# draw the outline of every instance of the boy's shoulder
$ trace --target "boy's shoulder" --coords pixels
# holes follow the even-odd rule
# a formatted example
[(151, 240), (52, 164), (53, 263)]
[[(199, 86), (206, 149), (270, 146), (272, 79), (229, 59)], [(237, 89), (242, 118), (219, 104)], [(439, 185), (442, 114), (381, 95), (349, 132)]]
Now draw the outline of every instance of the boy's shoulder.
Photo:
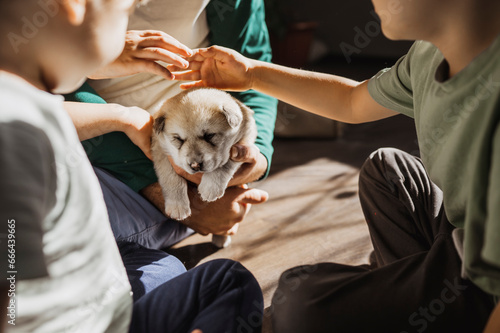
[(39, 90), (22, 79), (14, 75), (2, 72), (0, 72), (0, 99), (2, 102), (0, 106), (0, 122), (4, 122), (20, 121), (25, 122), (39, 128), (44, 128), (47, 121), (57, 121), (57, 117), (48, 115), (55, 113), (62, 108), (61, 98)]
[(407, 53), (406, 58), (408, 58), (408, 65), (412, 68), (414, 73), (421, 72), (421, 69), (435, 69), (434, 67), (444, 61), (444, 57), (438, 48), (431, 43), (426, 41), (419, 40), (415, 42)]

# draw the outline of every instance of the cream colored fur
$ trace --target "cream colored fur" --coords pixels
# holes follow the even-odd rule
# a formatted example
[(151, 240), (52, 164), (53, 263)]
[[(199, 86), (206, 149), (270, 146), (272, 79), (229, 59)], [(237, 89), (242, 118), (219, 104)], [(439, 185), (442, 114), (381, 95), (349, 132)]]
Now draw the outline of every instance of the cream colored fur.
[(197, 189), (203, 201), (214, 201), (222, 197), (229, 182), (241, 163), (230, 160), (230, 148), (237, 143), (253, 144), (256, 137), (256, 126), (253, 117), (253, 111), (227, 93), (216, 89), (201, 88), (184, 91), (166, 101), (162, 107), (155, 115), (154, 132), (152, 142), (152, 151), (155, 168), (165, 199), (165, 213), (172, 218), (178, 220), (183, 220), (190, 216), (191, 212), (186, 180), (177, 174), (168, 160), (167, 155), (171, 156), (174, 163), (189, 173), (203, 172), (202, 180)]

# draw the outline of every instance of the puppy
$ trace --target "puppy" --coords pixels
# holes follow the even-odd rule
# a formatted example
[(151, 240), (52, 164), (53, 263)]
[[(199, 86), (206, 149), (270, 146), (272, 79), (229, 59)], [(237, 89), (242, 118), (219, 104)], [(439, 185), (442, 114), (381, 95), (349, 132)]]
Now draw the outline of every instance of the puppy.
[[(242, 163), (231, 161), (230, 156), (230, 149), (235, 143), (251, 144), (255, 142), (257, 132), (252, 110), (226, 92), (215, 89), (198, 88), (185, 91), (169, 99), (155, 115), (154, 128), (152, 140), (152, 152), (155, 170), (165, 199), (165, 213), (172, 218), (178, 220), (183, 220), (191, 215), (190, 205), (187, 188), (187, 181), (176, 173), (166, 156), (170, 156), (174, 163), (190, 174), (203, 173), (202, 180), (197, 189), (203, 201), (209, 202), (214, 201), (223, 196), (228, 183)], [(217, 241), (225, 241), (224, 237)]]

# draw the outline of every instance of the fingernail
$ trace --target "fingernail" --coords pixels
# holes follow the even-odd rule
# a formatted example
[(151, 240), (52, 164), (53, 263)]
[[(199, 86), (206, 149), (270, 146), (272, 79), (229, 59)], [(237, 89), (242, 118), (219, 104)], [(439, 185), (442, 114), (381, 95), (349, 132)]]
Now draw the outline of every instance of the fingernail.
[(268, 192), (261, 190), (259, 190), (260, 197), (261, 201), (265, 202), (266, 201), (269, 199), (269, 195)]
[(238, 156), (239, 151), (237, 147), (238, 146), (233, 146), (231, 149), (231, 159), (236, 159)]

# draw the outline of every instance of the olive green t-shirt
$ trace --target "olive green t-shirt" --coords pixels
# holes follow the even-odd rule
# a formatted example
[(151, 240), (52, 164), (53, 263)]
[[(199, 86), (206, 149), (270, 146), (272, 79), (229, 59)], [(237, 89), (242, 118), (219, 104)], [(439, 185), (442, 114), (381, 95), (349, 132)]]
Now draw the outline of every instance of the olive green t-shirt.
[(500, 294), (500, 91), (500, 36), (466, 67), (452, 78), (448, 78), (449, 67), (441, 52), (429, 42), (416, 41), (407, 55), (402, 57), (392, 68), (382, 70), (370, 80), (368, 87), (370, 94), (379, 104), (414, 118), (422, 160), (430, 177), (443, 191), (445, 211), (449, 220), (455, 227), (464, 229), (464, 266), (467, 276), (484, 291), (496, 295)]

